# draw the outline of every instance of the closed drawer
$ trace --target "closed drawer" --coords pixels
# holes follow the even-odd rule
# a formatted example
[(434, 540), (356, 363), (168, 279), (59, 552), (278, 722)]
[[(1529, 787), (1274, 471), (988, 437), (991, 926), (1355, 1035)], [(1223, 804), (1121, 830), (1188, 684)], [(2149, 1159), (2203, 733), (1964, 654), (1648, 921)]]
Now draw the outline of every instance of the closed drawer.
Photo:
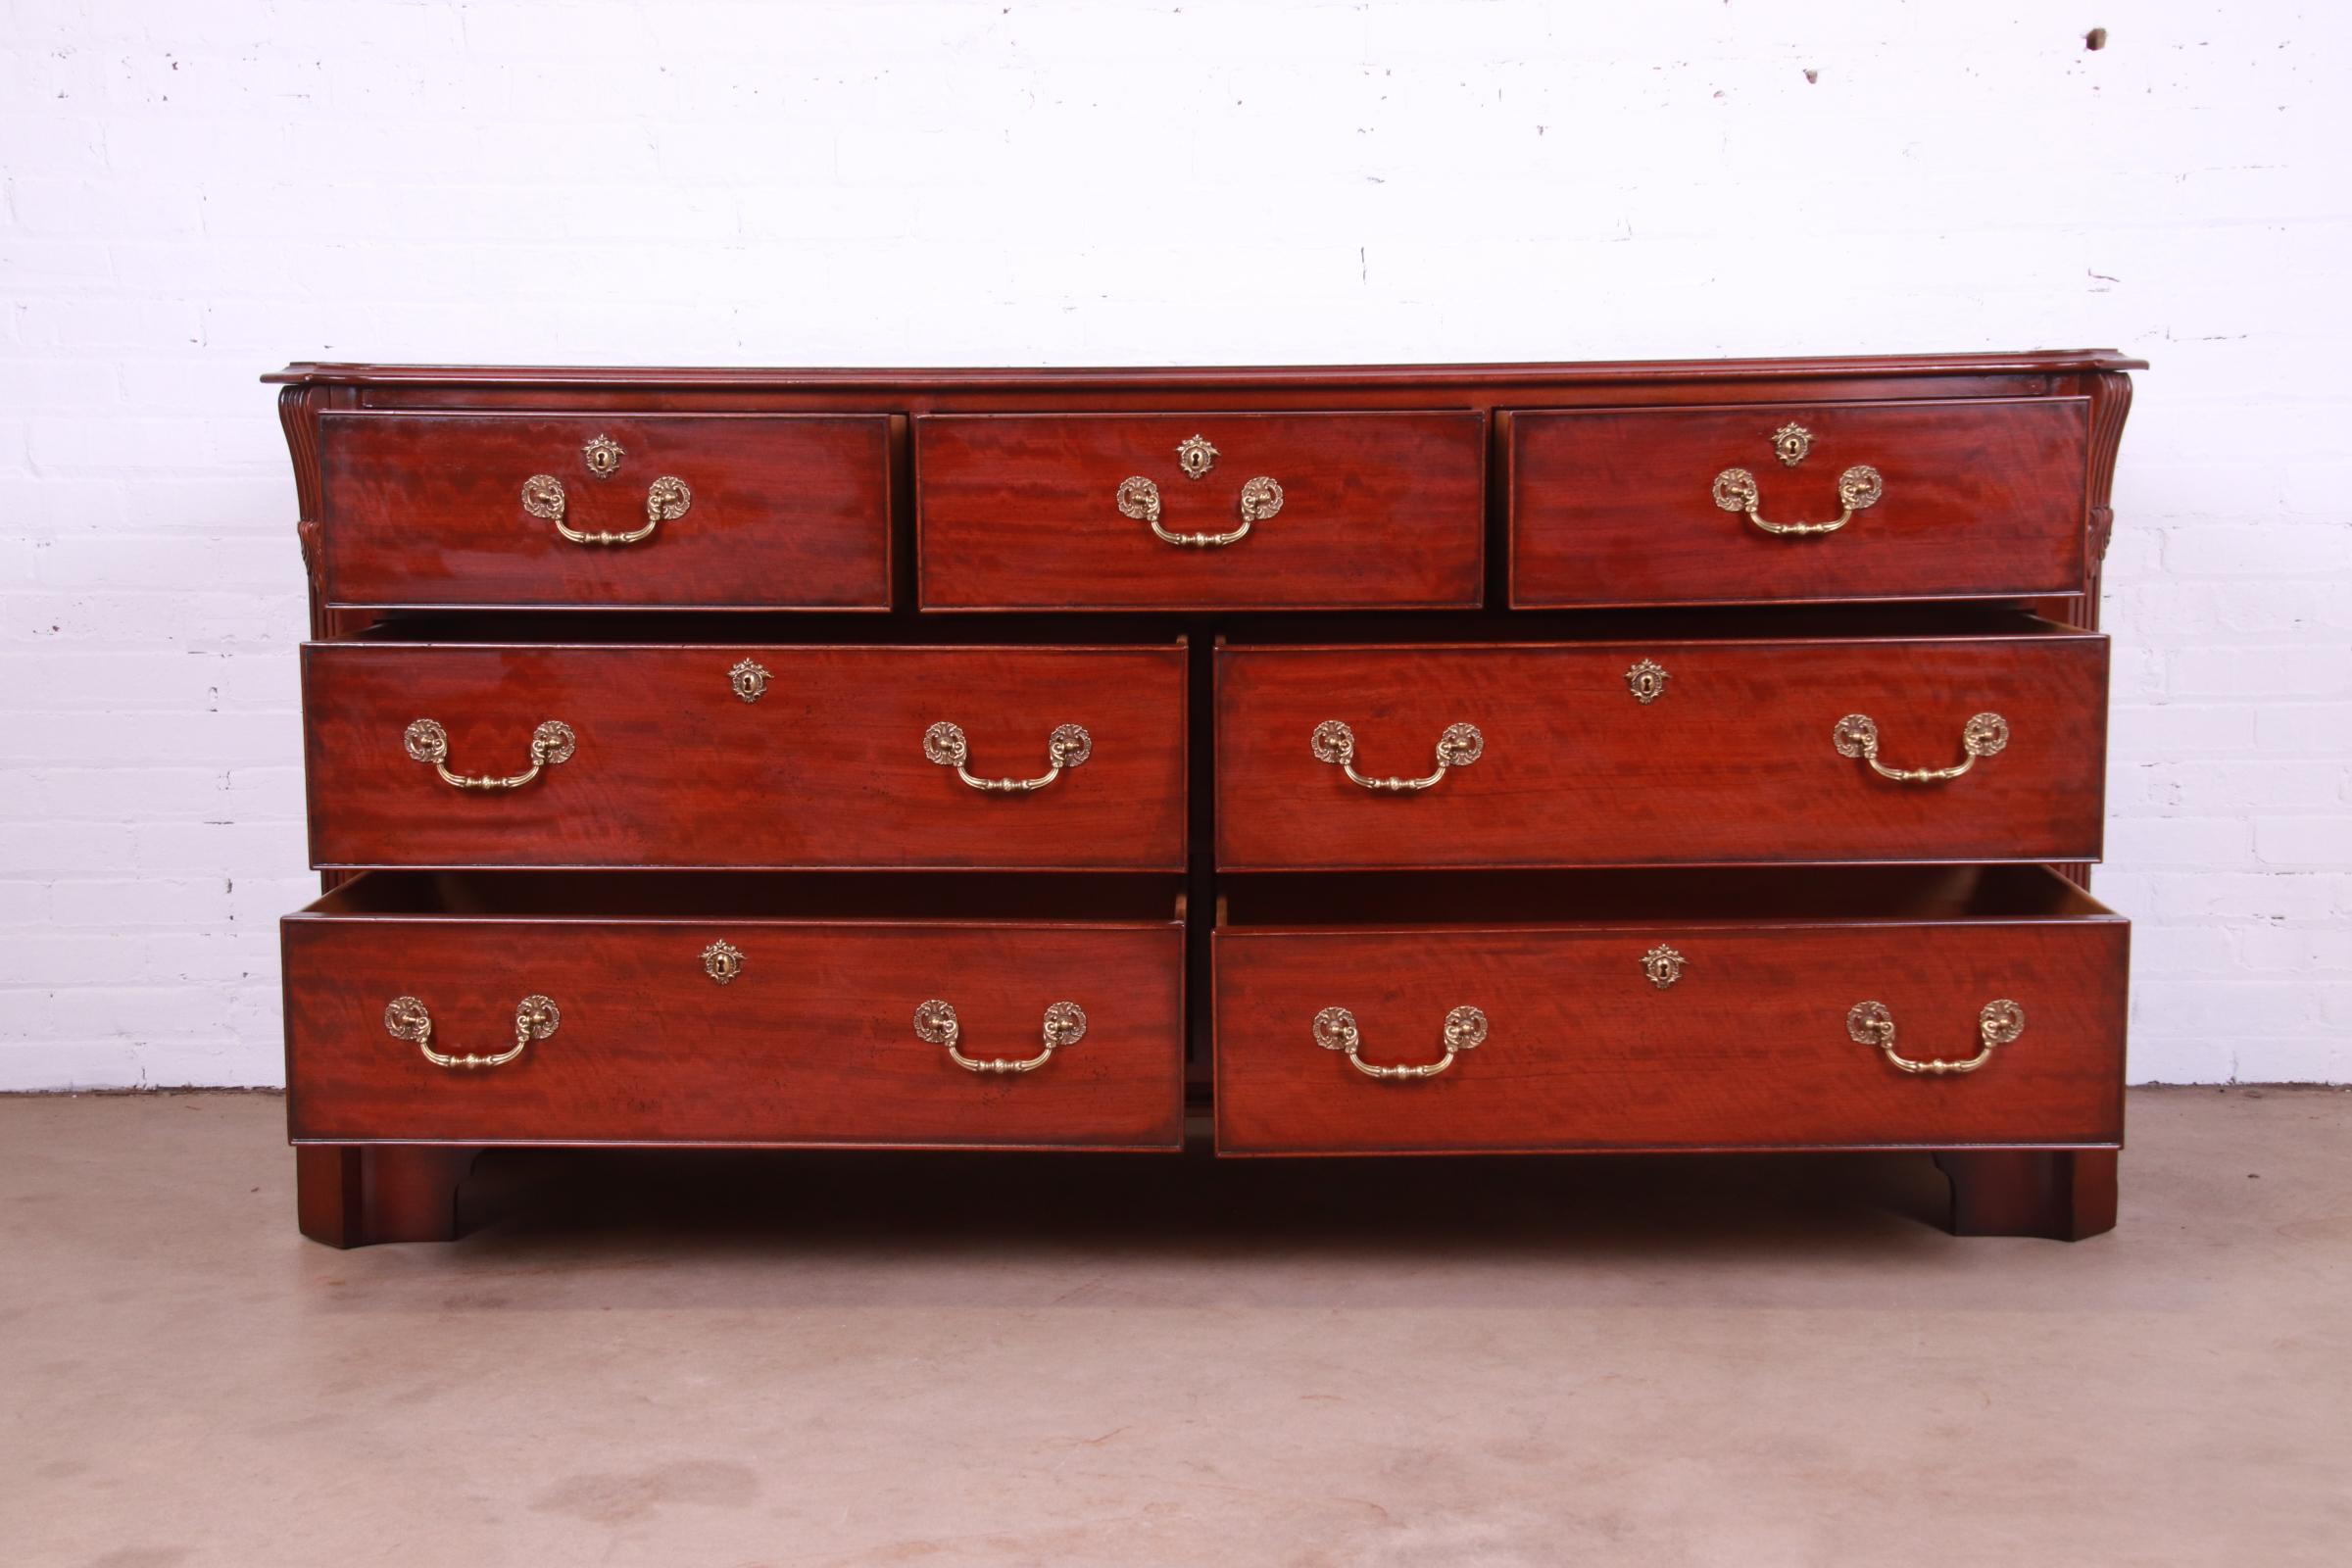
[(2060, 398), (1513, 413), (1508, 419), (1512, 604), (1531, 607), (2030, 596), (2080, 593), (2084, 573), (2089, 400)]
[(1494, 646), (1219, 647), (1216, 660), (1217, 860), (1226, 869), (1623, 865), (1792, 861), (2089, 860), (2101, 851), (2107, 650), (2105, 638), (2016, 615), (2007, 634), (1670, 640)]
[[(1075, 886), (975, 888), (956, 899), (830, 879), (509, 876), (369, 873), (282, 923), (290, 1126), (296, 1142), (650, 1143), (1175, 1149), (1182, 1140), (1182, 915), (1172, 893)], [(976, 1063), (1040, 1061), (1025, 1070), (967, 1070), (950, 1050)], [(960, 918), (921, 918), (907, 909), (956, 908)]]
[(924, 609), (1475, 607), (1482, 597), (1485, 468), (1485, 416), (1464, 411), (1436, 413), (972, 416), (919, 416), (914, 420), (921, 598)]
[[(307, 765), (313, 860), (318, 866), (1181, 868), (1185, 854), (1185, 658), (1182, 646), (1097, 649), (328, 643), (304, 647)], [(1035, 787), (983, 792), (962, 774), (987, 784), (1006, 779)]]
[(1567, 1150), (2011, 1145), (2096, 1146), (2120, 1143), (2129, 926), (2070, 884), (2037, 866), (1782, 873), (1591, 873), (1562, 885), (1417, 887), (1402, 895), (1289, 889), (1235, 890), (1213, 939), (1217, 1143), (1223, 1153), (1439, 1152)]
[(318, 420), (323, 598), (331, 606), (889, 608), (890, 419), (879, 416), (444, 414), (330, 411)]

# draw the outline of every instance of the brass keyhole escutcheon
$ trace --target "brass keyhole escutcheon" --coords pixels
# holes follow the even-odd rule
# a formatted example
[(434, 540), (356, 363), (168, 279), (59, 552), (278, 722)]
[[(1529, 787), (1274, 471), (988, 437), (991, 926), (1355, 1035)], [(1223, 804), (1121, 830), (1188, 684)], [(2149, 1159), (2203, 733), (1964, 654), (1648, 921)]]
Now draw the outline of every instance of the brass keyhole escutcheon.
[(753, 660), (746, 658), (731, 667), (728, 673), (731, 689), (740, 700), (748, 704), (757, 702), (766, 691), (771, 677), (767, 669)]
[(1177, 450), (1180, 467), (1188, 479), (1199, 480), (1210, 470), (1219, 453), (1202, 435), (1196, 434), (1181, 442)]
[(585, 464), (592, 475), (600, 479), (608, 479), (617, 471), (624, 454), (622, 448), (608, 436), (599, 434), (584, 445), (582, 451)]
[(741, 949), (722, 939), (710, 944), (702, 953), (702, 960), (706, 971), (714, 982), (722, 986), (728, 984), (742, 972), (745, 956)]
[(1625, 676), (1630, 692), (1640, 704), (1645, 707), (1653, 703), (1663, 694), (1670, 675), (1666, 669), (1651, 660), (1644, 658), (1629, 668)]

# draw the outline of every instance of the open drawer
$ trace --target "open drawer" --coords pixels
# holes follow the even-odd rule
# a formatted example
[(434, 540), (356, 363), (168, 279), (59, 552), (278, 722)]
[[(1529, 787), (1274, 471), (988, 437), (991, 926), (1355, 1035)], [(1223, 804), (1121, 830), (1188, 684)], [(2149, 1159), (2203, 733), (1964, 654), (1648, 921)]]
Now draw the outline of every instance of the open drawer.
[(288, 918), (282, 928), (290, 1136), (298, 1143), (443, 1142), (463, 1145), (668, 1143), (863, 1147), (1176, 1149), (1181, 1143), (1183, 1104), (1183, 909), (1170, 878), (1001, 878), (944, 891), (940, 877), (510, 874), (369, 872)]
[(2121, 1144), (2129, 923), (2045, 867), (1996, 866), (1319, 879), (1250, 878), (1230, 882), (1213, 938), (1216, 1134), (1219, 1152), (1241, 1154), (1813, 1148), (2117, 1147)]

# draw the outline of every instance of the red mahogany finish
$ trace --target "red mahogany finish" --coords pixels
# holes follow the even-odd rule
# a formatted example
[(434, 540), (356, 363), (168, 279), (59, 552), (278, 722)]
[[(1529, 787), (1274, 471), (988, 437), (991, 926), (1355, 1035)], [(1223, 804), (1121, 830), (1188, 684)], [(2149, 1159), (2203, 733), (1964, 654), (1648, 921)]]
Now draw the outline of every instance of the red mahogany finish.
[[(1333, 900), (1341, 923), (1257, 925), (1231, 918), (1215, 933), (1218, 1149), (1230, 1153), (2112, 1144), (2121, 1138), (2126, 924), (2078, 890), (2038, 868), (1981, 873), (1991, 887), (1949, 889), (1946, 871), (1901, 878), (1824, 872), (1806, 913), (1773, 916), (1771, 884), (1740, 878), (1689, 886), (1681, 914), (1623, 921), (1573, 883), (1546, 906), (1579, 918), (1446, 926), (1348, 922), (1360, 904)], [(1310, 1022), (1322, 1006), (1347, 1005), (1360, 1023), (1367, 1062), (1435, 1061), (1445, 1016), (1464, 1004), (1484, 1010), (1492, 1032), (1437, 1078), (1377, 1082), (1313, 1041)], [(1909, 1075), (1849, 1036), (1845, 1015), (1859, 1002), (1885, 1003), (1906, 1056), (1956, 1059), (1978, 1053), (1980, 1009), (2001, 998), (2021, 1004), (2027, 1027), (1980, 1069), (1963, 1075)], [(1678, 956), (1679, 975), (1661, 988), (1644, 970), (1643, 956), (1664, 945)]]
[[(2128, 928), (2074, 885), (2100, 852), (2108, 647), (2095, 630), (2113, 473), (2137, 361), (2107, 351), (1592, 364), (1094, 369), (764, 369), (295, 365), (278, 375), (313, 611), (303, 661), (312, 858), (333, 891), (283, 927), (290, 1106), (302, 1233), (337, 1247), (456, 1235), (461, 1182), (481, 1149), (519, 1144), (1172, 1150), (1204, 1108), (1223, 1153), (1904, 1148), (1933, 1152), (1952, 1181), (1958, 1232), (2082, 1238), (2115, 1223)], [(1367, 1064), (1433, 1065), (1449, 1007), (1483, 1007), (1489, 1033), (1439, 1075), (1375, 1081), (1315, 1042), (1317, 1011), (1350, 1008)], [(973, 1059), (1029, 1057), (1055, 1002), (1078, 1004), (1088, 1031), (1025, 1073), (970, 1073), (915, 1032), (916, 1007), (950, 1002)], [(1966, 1059), (1998, 1000), (2023, 1008), (2024, 1029), (1969, 1073), (1907, 1074), (1848, 1030), (1855, 1003), (1883, 1004), (1908, 1058)], [(1477, 725), (1477, 757), (1419, 790), (1365, 790), (1309, 748), (1325, 719), (1346, 721), (1366, 779), (1426, 776), (1447, 725)], [(1889, 769), (1952, 768), (1973, 714), (1999, 713), (2007, 743), (1940, 782), (1889, 780), (1832, 741), (1852, 713), (1869, 714)], [(1768, 523), (1834, 521), (1843, 473), (1867, 465), (1877, 499), (1833, 532), (1775, 536), (1716, 500), (1718, 474), (1743, 468)], [(640, 529), (657, 480), (680, 480), (692, 501), (633, 543), (567, 542), (534, 474), (562, 484), (565, 525), (593, 535)], [(450, 1056), (510, 1051), (518, 1015), (555, 1028), (498, 1066), (435, 1066), (414, 1037), (416, 1005)], [(1040, 785), (981, 792), (925, 755), (926, 730), (959, 725), (973, 778)], [(1059, 726), (1084, 726), (1088, 759), (1044, 781)], [(564, 757), (522, 783), (544, 721), (561, 720)]]
[[(297, 1142), (611, 1143), (1035, 1148), (1173, 1149), (1182, 1141), (1183, 927), (1171, 896), (1153, 919), (782, 919), (753, 914), (697, 919), (611, 912), (593, 887), (564, 890), (578, 903), (480, 875), (378, 896), (371, 875), (285, 921), (289, 1125)], [(383, 1025), (384, 1005), (411, 994), (427, 1004), (442, 1053), (490, 1054), (510, 1046), (519, 999), (544, 994), (560, 1008), (558, 1028), (509, 1064), (469, 1071), (436, 1066)], [(914, 1009), (935, 997), (956, 1006), (967, 1056), (1021, 1058), (1037, 1053), (1045, 1008), (1067, 999), (1085, 1009), (1087, 1032), (1027, 1074), (974, 1074), (914, 1034)], [(722, 941), (739, 950), (740, 970), (722, 985), (705, 969), (705, 951)]]
[[(2031, 596), (2074, 592), (2082, 567), (2090, 398), (2070, 397), (1513, 414), (1509, 418), (1512, 605), (1530, 607)], [(1839, 517), (1838, 477), (1856, 465), (1879, 471), (1883, 496), (1831, 535), (1774, 536), (1713, 500), (1713, 479), (1726, 469), (1744, 469), (1757, 485), (1760, 516), (1775, 524), (1824, 524)], [(1806, 432), (1807, 452), (1794, 466), (1777, 460), (1773, 434), (1793, 425)]]
[[(1218, 863), (1224, 869), (1674, 864), (1755, 861), (2096, 859), (2102, 835), (2107, 648), (2104, 637), (2028, 621), (2017, 635), (1424, 647), (1223, 647), (1218, 650)], [(1367, 775), (1427, 774), (1439, 735), (1461, 721), (1482, 731), (1484, 754), (1419, 793), (1369, 793), (1310, 753), (1311, 734), (1329, 718), (1350, 725)], [(1889, 766), (1940, 767), (1964, 761), (1963, 727), (1979, 711), (1998, 711), (2011, 727), (2007, 747), (1945, 783), (1890, 782), (1834, 749), (1833, 733), (1842, 715), (1863, 712), (1877, 721)], [(1662, 693), (1644, 705), (1630, 692), (1627, 672), (1645, 660), (1666, 671)]]
[[(1179, 644), (1153, 649), (1081, 649), (318, 643), (303, 650), (313, 858), (318, 866), (894, 867), (1181, 869), (1185, 855), (1185, 652)], [(576, 732), (574, 755), (524, 787), (485, 793), (454, 790), (403, 749), (404, 730), (421, 716), (444, 726), (454, 772), (509, 774), (526, 765), (534, 726), (556, 718)], [(924, 732), (943, 719), (966, 731), (975, 775), (1035, 777), (1046, 769), (1050, 735), (1064, 723), (1088, 729), (1093, 754), (1048, 786), (1027, 794), (981, 794), (925, 757)], [(728, 672), (747, 660), (768, 671), (766, 692), (748, 704), (735, 694)]]
[[(1168, 416), (921, 416), (914, 421), (922, 605), (931, 609), (1467, 607), (1481, 601), (1486, 462), (1484, 418), (1472, 413), (1298, 416), (1200, 412)], [(1280, 485), (1282, 508), (1230, 546), (1186, 547), (1167, 544), (1116, 505), (1122, 482), (1140, 476), (1157, 487), (1165, 531), (1188, 535), (1238, 530), (1245, 484), (1260, 475)], [(1195, 435), (1210, 441), (1216, 454), (1207, 472), (1189, 478), (1178, 452)]]
[[(891, 421), (882, 416), (467, 415), (370, 411), (325, 413), (319, 419), (323, 598), (331, 606), (554, 606), (888, 609), (890, 599)], [(523, 481), (543, 473), (564, 486), (566, 522), (575, 532), (624, 532), (643, 527), (649, 487), (663, 475), (683, 480), (691, 495), (686, 511), (635, 544), (600, 546), (571, 543), (522, 506)], [(618, 467), (599, 478), (582, 455), (600, 437), (619, 447)]]

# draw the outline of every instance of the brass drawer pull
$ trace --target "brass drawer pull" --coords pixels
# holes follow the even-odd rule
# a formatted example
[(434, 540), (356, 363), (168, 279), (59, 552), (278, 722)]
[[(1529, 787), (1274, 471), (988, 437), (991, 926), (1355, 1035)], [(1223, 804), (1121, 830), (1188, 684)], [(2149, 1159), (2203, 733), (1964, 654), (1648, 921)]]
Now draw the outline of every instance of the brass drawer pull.
[(384, 1026), (394, 1038), (416, 1043), (426, 1061), (444, 1069), (474, 1070), (499, 1067), (518, 1058), (532, 1041), (550, 1038), (559, 1028), (560, 1014), (557, 1004), (544, 995), (533, 994), (517, 1004), (514, 1020), (514, 1042), (510, 1049), (492, 1055), (451, 1054), (436, 1051), (431, 1044), (433, 1023), (426, 1005), (414, 996), (397, 997), (384, 1010)]
[(1999, 754), (2009, 743), (2009, 725), (1998, 712), (1979, 712), (1965, 722), (1962, 738), (1965, 760), (1958, 764), (1937, 768), (1901, 769), (1888, 767), (1879, 760), (1880, 737), (1876, 722), (1866, 714), (1848, 714), (1838, 720), (1833, 731), (1833, 746), (1841, 757), (1864, 759), (1878, 775), (1901, 783), (1941, 783), (1967, 774), (1981, 758)]
[(533, 474), (523, 484), (521, 494), (523, 509), (532, 515), (553, 521), (560, 536), (572, 543), (585, 546), (626, 546), (651, 537), (662, 521), (673, 520), (687, 514), (692, 504), (692, 492), (682, 480), (668, 475), (657, 478), (648, 489), (645, 506), (646, 521), (642, 527), (625, 531), (583, 531), (572, 528), (566, 523), (567, 498), (563, 482), (551, 474)]
[(403, 745), (411, 759), (430, 764), (446, 784), (462, 790), (509, 790), (521, 788), (535, 780), (546, 766), (563, 764), (575, 753), (576, 735), (569, 725), (558, 720), (543, 721), (533, 732), (529, 753), (531, 765), (524, 771), (510, 775), (465, 775), (453, 772), (447, 765), (448, 742), (444, 728), (434, 720), (423, 718), (413, 721), (404, 732)]
[(1336, 718), (1317, 725), (1310, 739), (1310, 751), (1318, 760), (1340, 766), (1351, 782), (1374, 792), (1414, 792), (1429, 789), (1443, 779), (1450, 768), (1471, 765), (1483, 755), (1483, 733), (1472, 723), (1456, 723), (1446, 728), (1436, 745), (1436, 770), (1420, 778), (1388, 777), (1377, 778), (1358, 773), (1353, 764), (1355, 741), (1349, 725)]
[(1042, 1051), (1027, 1058), (974, 1058), (959, 1053), (960, 1024), (953, 1004), (935, 998), (921, 1004), (914, 1013), (913, 1026), (916, 1036), (926, 1043), (945, 1046), (949, 1057), (956, 1066), (978, 1074), (1011, 1074), (1031, 1072), (1047, 1063), (1057, 1049), (1073, 1044), (1085, 1036), (1088, 1021), (1083, 1010), (1075, 1002), (1063, 1001), (1052, 1004), (1045, 1009), (1042, 1030)]
[(1896, 1052), (1896, 1027), (1888, 1007), (1875, 1000), (1859, 1003), (1849, 1010), (1846, 1021), (1849, 1035), (1856, 1043), (1881, 1049), (1888, 1061), (1905, 1073), (1919, 1075), (1966, 1074), (1986, 1065), (1996, 1048), (2019, 1039), (2025, 1025), (2023, 1009), (2016, 1002), (2002, 998), (1986, 1004), (1979, 1014), (1980, 1051), (1975, 1056), (1960, 1060), (1908, 1058)]
[(1121, 482), (1115, 494), (1115, 506), (1124, 516), (1146, 521), (1156, 538), (1171, 545), (1200, 548), (1227, 547), (1248, 537), (1254, 522), (1277, 515), (1284, 504), (1284, 489), (1273, 477), (1258, 475), (1246, 481), (1239, 496), (1240, 528), (1218, 533), (1175, 533), (1161, 526), (1162, 503), (1158, 487), (1148, 477), (1132, 476)]
[(1024, 793), (1042, 789), (1054, 781), (1064, 769), (1081, 765), (1091, 757), (1091, 736), (1084, 727), (1074, 724), (1061, 724), (1049, 736), (1049, 771), (1034, 778), (982, 778), (966, 770), (969, 751), (966, 733), (954, 722), (942, 721), (930, 725), (922, 738), (925, 759), (938, 765), (955, 767), (960, 779), (969, 787), (987, 793)]
[(1714, 503), (1724, 511), (1743, 514), (1758, 529), (1777, 536), (1801, 537), (1826, 535), (1842, 529), (1858, 512), (1867, 510), (1883, 499), (1886, 484), (1879, 470), (1865, 464), (1848, 467), (1838, 477), (1837, 493), (1844, 511), (1833, 521), (1817, 523), (1773, 523), (1760, 516), (1760, 489), (1753, 472), (1736, 467), (1721, 471), (1712, 482)]
[(1358, 1071), (1378, 1081), (1405, 1081), (1432, 1078), (1449, 1069), (1459, 1053), (1473, 1050), (1487, 1038), (1490, 1029), (1487, 1015), (1475, 1005), (1461, 1005), (1448, 1012), (1444, 1023), (1445, 1056), (1432, 1064), (1381, 1066), (1367, 1063), (1360, 1058), (1360, 1033), (1354, 1014), (1344, 1006), (1325, 1007), (1313, 1017), (1312, 1032), (1315, 1045), (1331, 1051), (1342, 1052)]

